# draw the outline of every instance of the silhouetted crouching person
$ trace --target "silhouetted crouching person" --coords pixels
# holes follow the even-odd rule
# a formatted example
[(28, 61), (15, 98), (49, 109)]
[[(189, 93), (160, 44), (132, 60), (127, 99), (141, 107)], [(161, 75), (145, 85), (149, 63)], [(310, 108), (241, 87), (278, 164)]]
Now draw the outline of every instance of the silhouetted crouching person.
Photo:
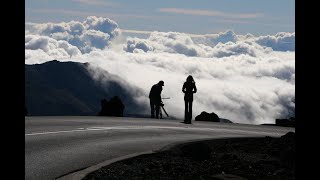
[[(160, 80), (157, 84), (153, 85), (150, 91), (149, 95), (151, 111), (151, 118), (155, 118), (158, 119), (159, 117), (160, 104), (162, 103), (161, 98), (162, 86), (164, 86), (164, 81)], [(156, 116), (154, 112), (154, 111), (156, 111)]]
[(191, 75), (189, 75), (186, 80), (187, 81), (183, 84), (182, 91), (182, 92), (186, 94), (184, 96), (185, 106), (185, 118), (184, 122), (188, 124), (191, 124), (192, 114), (192, 109), (193, 97), (193, 93), (196, 93), (197, 91), (197, 90), (194, 79), (193, 78)]

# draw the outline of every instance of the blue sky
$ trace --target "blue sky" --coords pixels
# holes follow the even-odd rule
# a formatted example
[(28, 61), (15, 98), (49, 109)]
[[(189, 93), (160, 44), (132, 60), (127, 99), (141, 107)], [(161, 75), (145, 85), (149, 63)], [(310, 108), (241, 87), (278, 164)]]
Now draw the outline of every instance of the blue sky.
[(76, 20), (82, 21), (88, 16), (94, 16), (107, 17), (117, 22), (122, 29), (146, 31), (173, 31), (198, 34), (215, 33), (221, 32), (230, 29), (239, 34), (245, 34), (250, 33), (256, 35), (274, 34), (278, 32), (295, 32), (295, 0), (263, 0), (259, 1), (255, 0), (163, 0), (159, 1), (153, 0), (78, 0), (25, 0), (26, 14), (26, 22), (42, 23), (49, 22), (56, 22)]

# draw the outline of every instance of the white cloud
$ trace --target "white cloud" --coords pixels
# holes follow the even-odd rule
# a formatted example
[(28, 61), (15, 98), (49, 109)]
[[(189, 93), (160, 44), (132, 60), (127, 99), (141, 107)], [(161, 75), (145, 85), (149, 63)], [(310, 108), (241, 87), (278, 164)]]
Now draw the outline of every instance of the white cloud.
[(87, 29), (91, 29), (103, 32), (108, 34), (112, 37), (118, 35), (118, 24), (114, 21), (107, 18), (97, 17), (93, 16), (89, 16), (84, 22), (85, 26), (87, 26)]
[(219, 34), (211, 35), (201, 36), (195, 37), (192, 39), (196, 42), (209, 45), (210, 46), (214, 46), (218, 44), (219, 42), (223, 43), (232, 42), (236, 42), (238, 38), (236, 34), (231, 30), (227, 30), (226, 32), (220, 32)]
[(269, 36), (271, 35), (258, 37), (255, 41), (259, 44), (263, 46), (271, 47), (273, 50), (278, 51), (295, 51), (295, 33), (291, 33), (281, 32), (279, 33), (278, 33), (274, 36)]
[(57, 40), (64, 40), (74, 46), (77, 46), (79, 50), (85, 53), (89, 52), (95, 48), (102, 49), (106, 48), (110, 45), (110, 41), (116, 37), (120, 35), (120, 31), (117, 23), (107, 18), (97, 17), (93, 16), (89, 16), (85, 21), (81, 22), (75, 21), (56, 23), (28, 24), (28, 29), (26, 30), (26, 34), (30, 34), (46, 36), (50, 37)]
[(81, 55), (81, 54), (80, 50), (76, 47), (71, 45), (66, 41), (62, 40), (56, 40), (52, 38), (46, 36), (34, 35), (26, 35), (25, 38), (25, 44), (26, 54), (31, 53), (32, 50), (42, 50), (45, 54), (54, 58), (68, 58), (74, 56)]
[[(288, 47), (284, 48), (279, 46), (279, 42), (289, 40), (294, 42), (294, 33), (281, 33), (264, 37), (256, 37), (252, 35), (237, 35), (231, 31), (223, 32), (206, 39), (200, 40), (186, 34), (175, 32), (152, 32), (147, 39), (135, 38), (128, 38), (124, 41), (118, 41), (112, 37), (112, 32), (116, 32), (117, 28), (109, 23), (98, 18), (88, 18), (88, 22), (77, 25), (73, 32), (69, 26), (61, 25), (57, 27), (52, 25), (50, 28), (52, 33), (45, 35), (41, 31), (36, 35), (26, 35), (26, 56), (24, 61), (28, 64), (39, 63), (54, 59), (62, 61), (91, 62), (92, 66), (101, 68), (124, 79), (123, 84), (128, 84), (128, 90), (132, 91), (137, 102), (145, 106), (144, 114), (149, 112), (148, 94), (151, 86), (160, 80), (164, 80), (165, 84), (162, 96), (172, 98), (164, 101), (166, 109), (170, 115), (180, 118), (184, 117), (184, 109), (183, 94), (181, 90), (184, 81), (189, 74), (193, 75), (199, 91), (194, 95), (193, 112), (193, 117), (204, 111), (217, 113), (220, 117), (229, 119), (235, 122), (246, 123), (271, 123), (277, 118), (283, 118), (294, 115), (295, 106), (294, 102), (295, 96), (295, 50), (288, 51)], [(266, 44), (260, 39), (276, 39), (273, 44)], [(64, 33), (66, 32), (73, 38), (65, 40)], [(82, 52), (78, 50), (85, 47), (90, 49)]]
[(227, 31), (218, 35), (210, 36), (196, 37), (192, 38), (187, 34), (175, 32), (152, 32), (148, 38), (143, 40), (136, 38), (135, 39), (129, 38), (127, 41), (127, 46), (123, 49), (129, 52), (133, 52), (135, 48), (137, 49), (141, 49), (145, 52), (150, 51), (159, 52), (163, 52), (183, 54), (187, 56), (202, 57), (216, 57), (220, 58), (243, 54), (242, 55), (256, 56), (265, 54), (273, 50), (269, 49), (271, 48), (263, 47), (251, 40), (250, 41), (246, 40), (238, 41), (238, 38), (233, 31)]
[(93, 47), (97, 48), (102, 49), (108, 45), (109, 44), (110, 36), (109, 34), (104, 33), (100, 31), (92, 30), (88, 30), (80, 36), (80, 40), (81, 38), (85, 43), (85, 45), (89, 47)]
[(153, 47), (148, 44), (145, 40), (137, 38), (130, 38), (127, 40), (127, 44), (125, 48), (124, 49), (128, 52), (134, 52), (134, 50), (139, 49), (143, 50), (145, 52), (149, 51), (153, 51)]

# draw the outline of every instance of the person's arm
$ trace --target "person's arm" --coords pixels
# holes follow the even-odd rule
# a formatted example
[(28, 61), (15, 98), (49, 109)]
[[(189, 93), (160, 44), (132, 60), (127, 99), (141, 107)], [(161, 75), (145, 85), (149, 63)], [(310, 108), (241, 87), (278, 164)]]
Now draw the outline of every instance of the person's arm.
[(162, 101), (161, 96), (162, 91), (162, 87), (160, 87), (160, 94), (159, 92), (160, 103)]
[(186, 89), (185, 84), (184, 82), (182, 89), (182, 92), (185, 93), (186, 93), (185, 87)]
[(196, 84), (194, 82), (194, 89), (193, 93), (196, 93), (197, 91)]

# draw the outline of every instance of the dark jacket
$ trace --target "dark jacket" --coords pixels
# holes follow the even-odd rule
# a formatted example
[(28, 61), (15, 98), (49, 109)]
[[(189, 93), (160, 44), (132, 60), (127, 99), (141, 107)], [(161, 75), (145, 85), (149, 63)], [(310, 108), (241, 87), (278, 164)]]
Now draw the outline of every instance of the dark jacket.
[(158, 84), (154, 84), (156, 85), (153, 85), (150, 91), (149, 96), (150, 100), (154, 102), (159, 102), (157, 103), (161, 102), (161, 98), (162, 86)]
[(193, 101), (193, 93), (196, 93), (197, 92), (197, 88), (196, 87), (195, 82), (185, 82), (183, 85), (182, 90), (185, 94), (184, 99), (186, 101)]

